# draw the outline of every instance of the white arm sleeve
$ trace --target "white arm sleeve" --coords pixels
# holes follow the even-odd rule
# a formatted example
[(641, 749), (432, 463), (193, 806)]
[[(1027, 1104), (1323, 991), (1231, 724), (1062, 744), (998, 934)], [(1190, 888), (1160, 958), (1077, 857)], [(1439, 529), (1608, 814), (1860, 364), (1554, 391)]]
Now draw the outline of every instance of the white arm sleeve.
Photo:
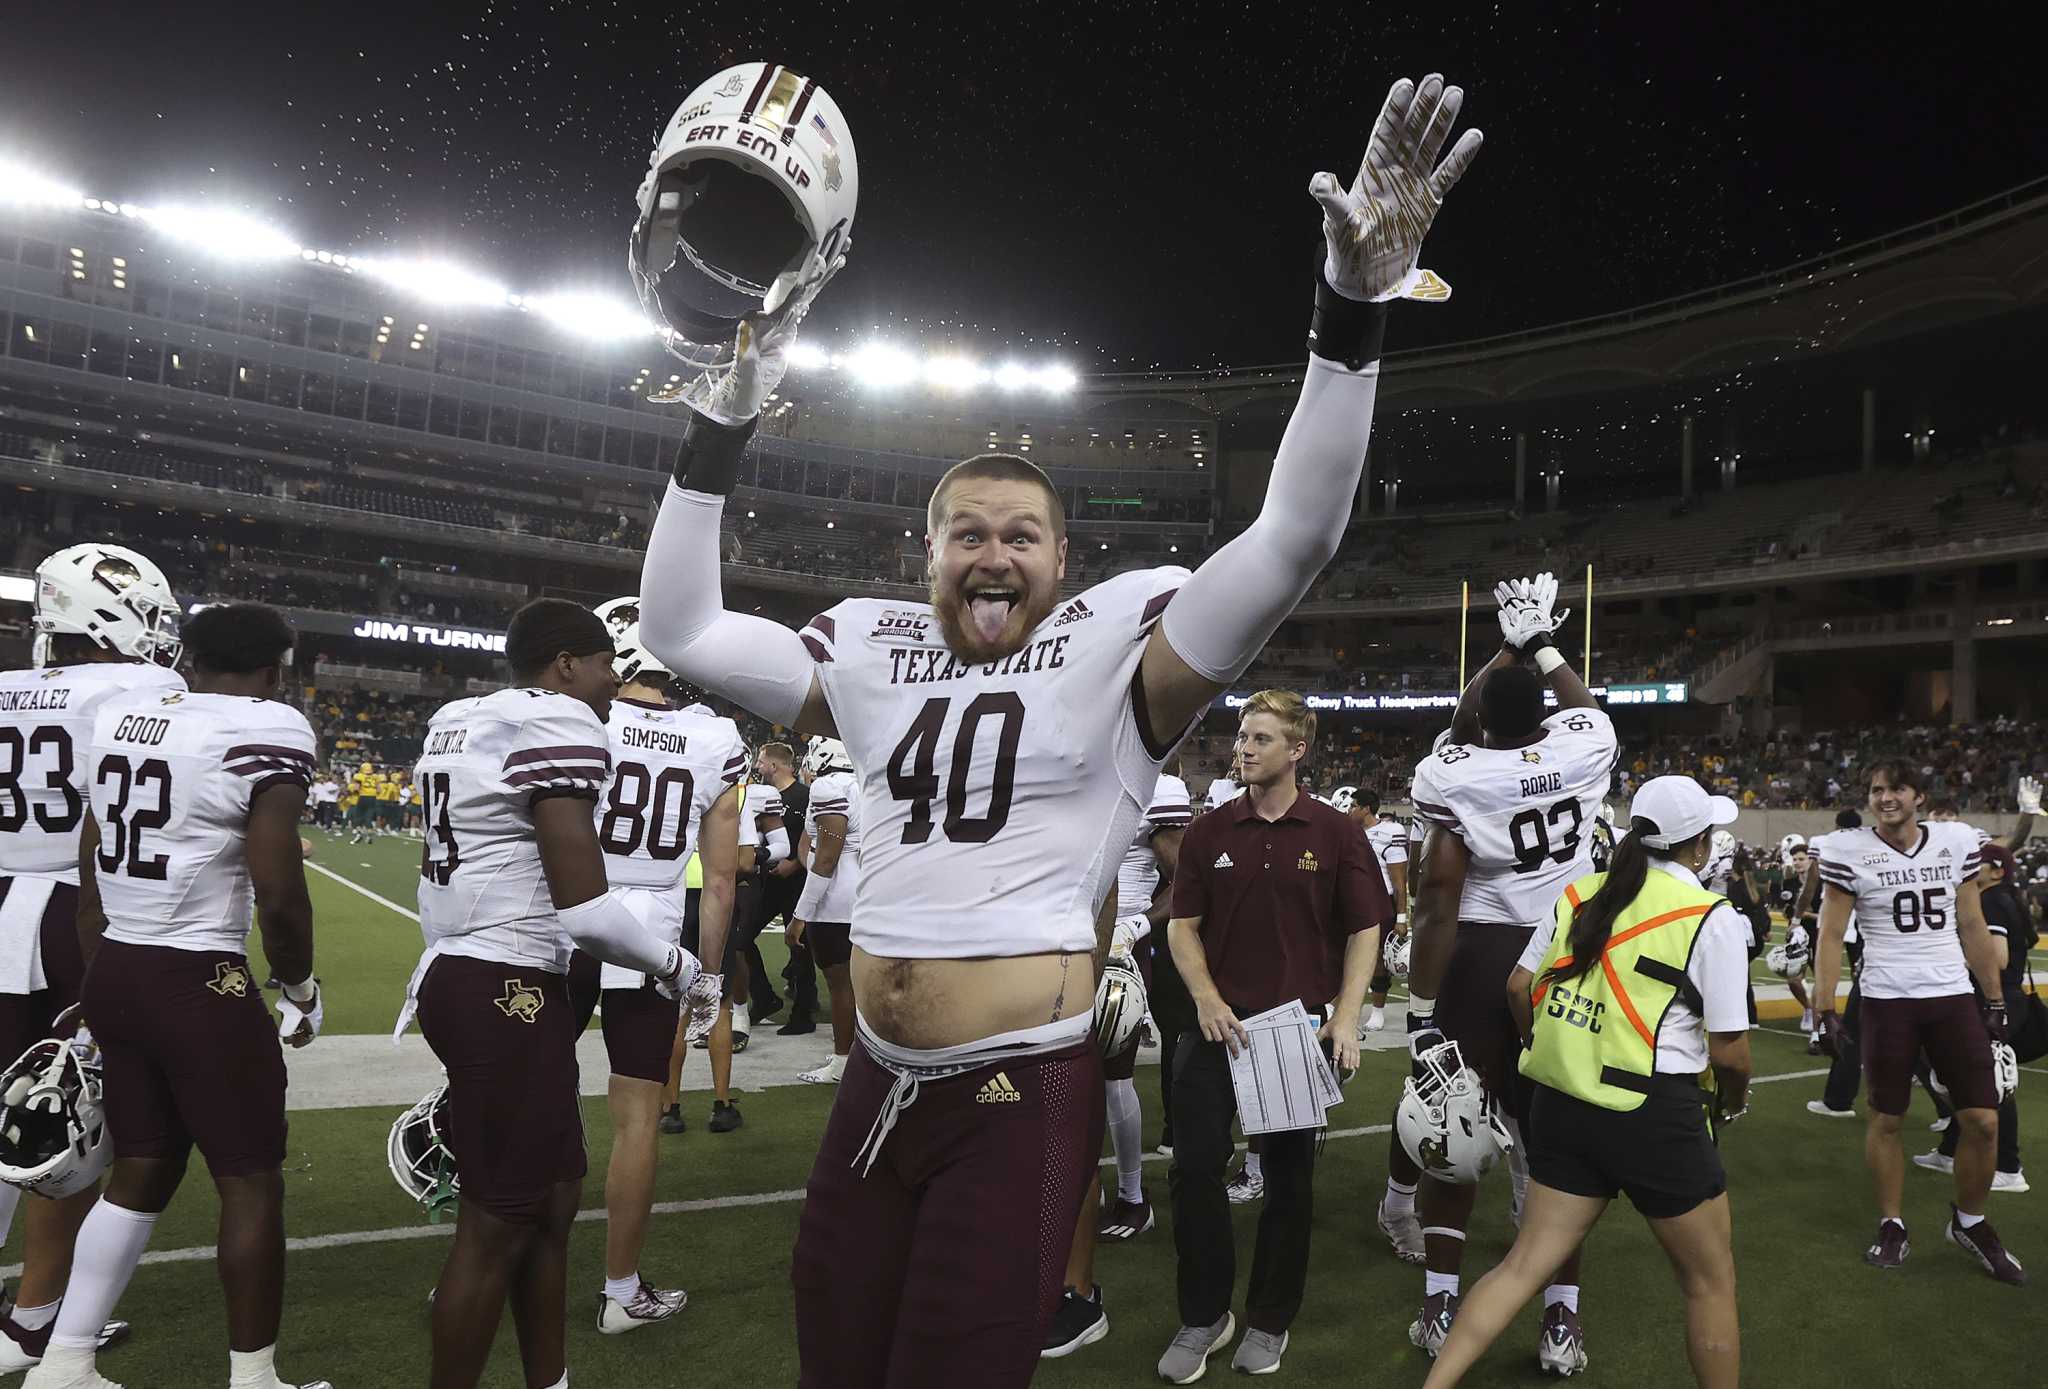
[(1351, 513), (1366, 458), (1379, 374), (1377, 360), (1354, 372), (1337, 363), (1311, 355), (1299, 401), (1279, 446), (1261, 512), (1250, 527), (1212, 556), (1185, 582), (1162, 618), (1165, 635), (1174, 652), (1196, 673), (1215, 683), (1229, 683), (1246, 668), (1337, 551)]
[(821, 906), (832, 883), (832, 877), (812, 870), (809, 874), (794, 912), (796, 918), (809, 921)]
[(724, 610), (720, 570), (720, 526), (726, 500), (721, 496), (682, 489), (669, 482), (643, 562), (641, 628), (644, 641), (676, 676), (734, 700), (754, 713), (786, 727), (795, 725), (815, 679), (813, 662), (795, 632), (771, 620)]
[(682, 951), (678, 947), (661, 940), (646, 928), (613, 890), (568, 908), (557, 908), (557, 917), (566, 932), (582, 950), (605, 963), (667, 979), (675, 975)]
[(771, 860), (784, 860), (793, 857), (793, 849), (789, 829), (785, 826), (765, 831), (764, 845), (768, 848)]

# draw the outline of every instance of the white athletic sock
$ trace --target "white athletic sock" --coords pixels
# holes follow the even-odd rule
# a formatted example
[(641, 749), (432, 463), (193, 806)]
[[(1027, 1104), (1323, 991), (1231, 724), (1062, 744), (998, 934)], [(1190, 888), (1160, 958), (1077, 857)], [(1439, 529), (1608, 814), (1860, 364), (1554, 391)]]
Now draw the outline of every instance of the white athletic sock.
[(1414, 1215), (1417, 1186), (1412, 1185), (1402, 1185), (1390, 1177), (1386, 1183), (1383, 1207), (1391, 1215)]
[(1962, 1229), (1970, 1229), (1981, 1223), (1986, 1218), (1981, 1214), (1972, 1215), (1957, 1209), (1956, 1216), (1956, 1222)]
[(1552, 1284), (1544, 1290), (1543, 1300), (1546, 1307), (1561, 1303), (1576, 1315), (1579, 1309), (1580, 1287), (1576, 1285)]
[(1106, 1087), (1108, 1125), (1115, 1155), (1119, 1200), (1134, 1203), (1142, 1200), (1142, 1106), (1134, 1079), (1108, 1080)]
[(1441, 1273), (1433, 1271), (1426, 1271), (1426, 1296), (1433, 1296), (1441, 1292), (1456, 1295), (1460, 1294), (1461, 1279), (1458, 1273)]
[(1259, 1182), (1263, 1180), (1262, 1163), (1261, 1154), (1255, 1150), (1247, 1149), (1245, 1171), (1252, 1181)]
[(1384, 1025), (1384, 1010), (1379, 1006), (1373, 1006), (1370, 1011), (1367, 1022), (1368, 1027), (1380, 1027)]
[(83, 1363), (90, 1364), (101, 1332), (122, 1295), (150, 1239), (159, 1216), (128, 1210), (103, 1198), (94, 1205), (76, 1236), (71, 1274), (51, 1336), (50, 1347), (84, 1350)]
[(610, 1299), (623, 1305), (629, 1303), (637, 1293), (640, 1282), (639, 1271), (635, 1272), (623, 1278), (605, 1278), (603, 1285), (604, 1294)]
[(61, 1304), (61, 1300), (33, 1308), (15, 1307), (10, 1314), (11, 1320), (22, 1330), (32, 1332), (38, 1330), (54, 1321)]
[(230, 1351), (231, 1370), (230, 1389), (267, 1389), (277, 1383), (274, 1361), (276, 1348), (274, 1344), (260, 1350), (250, 1352)]
[(743, 1034), (750, 1033), (749, 1004), (741, 1003), (735, 1003), (732, 1008), (732, 1017), (731, 1026), (733, 1032)]
[(843, 1079), (848, 1058), (846, 1054), (834, 1054), (827, 1063), (828, 1074), (835, 1079)]
[(566, 1366), (563, 1375), (548, 1389), (569, 1389), (569, 1376)]
[(4, 1247), (11, 1231), (11, 1225), (23, 1194), (21, 1188), (7, 1184), (0, 1184), (0, 1247)]

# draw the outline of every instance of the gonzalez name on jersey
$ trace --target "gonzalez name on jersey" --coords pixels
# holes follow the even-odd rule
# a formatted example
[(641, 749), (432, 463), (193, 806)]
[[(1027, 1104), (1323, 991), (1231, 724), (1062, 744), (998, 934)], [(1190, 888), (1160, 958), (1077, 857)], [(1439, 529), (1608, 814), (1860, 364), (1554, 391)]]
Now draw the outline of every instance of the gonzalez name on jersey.
[(109, 701), (96, 714), (86, 763), (91, 806), (101, 834), (94, 868), (111, 941), (195, 951), (243, 952), (253, 922), (254, 895), (246, 860), (246, 828), (253, 798), (276, 783), (309, 787), (316, 764), (316, 740), (303, 714), (283, 703), (244, 696), (171, 690), (154, 697)]
[(588, 705), (569, 695), (526, 686), (451, 702), (433, 714), (413, 779), (423, 796), (424, 835), (418, 903), (428, 955), (451, 954), (566, 973), (574, 946), (557, 920), (537, 844), (532, 808), (536, 799), (565, 794), (597, 802), (611, 774), (608, 730)]
[(1553, 910), (1566, 885), (1590, 870), (1594, 824), (1609, 787), (1618, 749), (1609, 715), (1599, 709), (1575, 708), (1557, 711), (1542, 722), (1547, 736), (1525, 747), (1506, 749), (1448, 743), (1418, 764), (1411, 791), (1416, 814), (1431, 825), (1460, 835), (1471, 854), (1457, 919), (1461, 922), (1537, 925)]
[(1162, 773), (1158, 778), (1143, 819), (1118, 868), (1116, 916), (1123, 917), (1147, 912), (1151, 906), (1161, 877), (1159, 863), (1151, 842), (1153, 835), (1160, 831), (1185, 827), (1193, 820), (1189, 789), (1180, 777)]
[(808, 812), (814, 837), (817, 817), (824, 815), (845, 816), (846, 828), (841, 851), (821, 902), (813, 912), (818, 922), (850, 923), (860, 884), (863, 817), (859, 787), (852, 772), (836, 769), (817, 776), (811, 784)]
[(801, 631), (839, 734), (860, 773), (864, 828), (860, 884), (851, 923), (852, 942), (873, 955), (949, 959), (1093, 950), (1095, 914), (1138, 827), (1172, 745), (1151, 747), (1136, 678), (1145, 643), (1189, 571), (1162, 567), (1118, 575), (1063, 603), (1029, 634), (1019, 652), (992, 663), (967, 663), (951, 653), (928, 606), (869, 599), (846, 599)]
[(1909, 852), (1894, 848), (1872, 827), (1834, 831), (1815, 843), (1823, 883), (1855, 897), (1850, 928), (1862, 938), (1861, 992), (1868, 998), (1927, 998), (1971, 993), (1972, 979), (1956, 932), (1955, 895), (1956, 885), (1973, 880), (1979, 868), (1979, 843), (1975, 829), (1964, 822), (1919, 822), (1917, 845)]

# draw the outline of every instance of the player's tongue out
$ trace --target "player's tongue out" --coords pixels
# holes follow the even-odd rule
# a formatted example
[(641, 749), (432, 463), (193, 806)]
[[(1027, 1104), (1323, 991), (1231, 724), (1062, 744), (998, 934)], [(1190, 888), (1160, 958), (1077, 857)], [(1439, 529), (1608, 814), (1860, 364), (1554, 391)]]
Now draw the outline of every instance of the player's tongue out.
[(1001, 589), (989, 589), (977, 592), (970, 598), (969, 609), (974, 628), (982, 640), (993, 642), (1000, 638), (1016, 605), (1017, 597), (1013, 590)]

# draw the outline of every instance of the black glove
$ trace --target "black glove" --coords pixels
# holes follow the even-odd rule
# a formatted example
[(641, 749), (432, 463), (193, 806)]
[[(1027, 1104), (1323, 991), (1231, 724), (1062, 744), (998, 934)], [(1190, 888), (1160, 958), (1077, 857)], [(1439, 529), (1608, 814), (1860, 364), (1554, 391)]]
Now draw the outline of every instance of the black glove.
[(2008, 1040), (2009, 1023), (2007, 1010), (2003, 1001), (1987, 1001), (1983, 1004), (1982, 1013), (1985, 1025), (1992, 1041), (2003, 1043)]
[(1812, 1038), (1830, 1058), (1841, 1058), (1846, 1042), (1846, 1033), (1838, 1013), (1831, 1009), (1817, 1013)]

